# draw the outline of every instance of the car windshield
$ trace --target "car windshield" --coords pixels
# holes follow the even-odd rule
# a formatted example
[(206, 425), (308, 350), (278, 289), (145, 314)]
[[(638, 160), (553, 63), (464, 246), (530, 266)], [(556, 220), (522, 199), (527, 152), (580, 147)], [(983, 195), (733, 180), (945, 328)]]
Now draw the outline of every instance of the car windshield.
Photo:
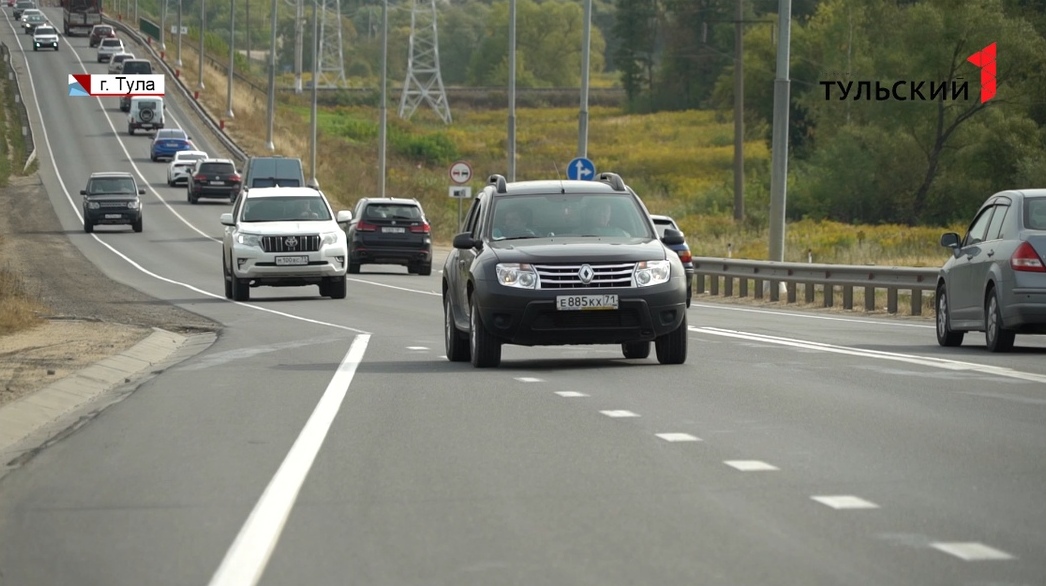
[(118, 39), (106, 39), (102, 41), (102, 46), (107, 48), (116, 47), (122, 47), (122, 41)]
[(1046, 230), (1046, 197), (1035, 197), (1031, 198), (1026, 198), (1024, 204), (1024, 220), (1025, 228), (1033, 230)]
[(123, 63), (123, 73), (128, 74), (151, 74), (152, 71), (150, 62), (146, 61), (134, 60), (129, 59)]
[(19, 0), (15, 6), (22, 9), (35, 7), (35, 3), (31, 1)]
[(305, 221), (327, 221), (331, 219), (330, 211), (321, 196), (278, 196), (276, 197), (262, 197), (249, 199), (244, 205), (241, 221), (248, 222)]
[(43, 16), (39, 14), (31, 14), (27, 19), (28, 22), (41, 22), (45, 20), (44, 16)]
[(138, 102), (138, 109), (142, 110), (147, 109), (155, 109), (157, 105), (157, 101), (147, 101), (143, 100)]
[(369, 204), (363, 214), (366, 219), (375, 220), (385, 219), (400, 220), (422, 220), (422, 215), (421, 211), (417, 205), (409, 204)]
[(180, 162), (191, 162), (206, 158), (206, 155), (201, 153), (195, 153), (184, 151), (175, 154), (175, 161)]
[(113, 29), (110, 27), (106, 26), (102, 26), (100, 27), (96, 27), (94, 31), (97, 34), (106, 34), (111, 33)]
[(230, 175), (234, 173), (235, 169), (233, 164), (228, 162), (206, 162), (200, 164), (199, 171), (200, 173), (209, 174), (225, 174)]
[(100, 194), (136, 194), (135, 184), (132, 178), (128, 177), (113, 177), (111, 178), (94, 178), (89, 181), (89, 186), (87, 190), (89, 195)]
[(607, 236), (649, 238), (653, 237), (644, 214), (636, 201), (629, 195), (608, 195), (553, 194), (549, 195), (531, 195), (505, 196), (495, 199), (491, 237), (496, 240), (558, 236), (575, 236), (586, 237)]

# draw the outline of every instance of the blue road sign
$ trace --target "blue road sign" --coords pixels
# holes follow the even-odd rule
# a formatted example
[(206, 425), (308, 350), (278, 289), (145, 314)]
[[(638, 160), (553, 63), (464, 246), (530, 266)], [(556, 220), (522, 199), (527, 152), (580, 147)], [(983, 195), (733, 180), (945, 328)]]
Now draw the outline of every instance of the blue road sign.
[(589, 159), (582, 157), (578, 157), (570, 161), (567, 167), (567, 177), (571, 180), (594, 180), (596, 177), (596, 169), (594, 163)]

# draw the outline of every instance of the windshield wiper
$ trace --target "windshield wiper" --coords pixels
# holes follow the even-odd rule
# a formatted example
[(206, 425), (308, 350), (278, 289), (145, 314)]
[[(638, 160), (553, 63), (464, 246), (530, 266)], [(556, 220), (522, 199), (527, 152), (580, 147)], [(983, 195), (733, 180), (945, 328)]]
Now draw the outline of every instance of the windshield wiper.
[(545, 236), (529, 235), (521, 235), (523, 236), (509, 237), (505, 237), (498, 239), (501, 241), (513, 240), (530, 239), (541, 238), (545, 238)]

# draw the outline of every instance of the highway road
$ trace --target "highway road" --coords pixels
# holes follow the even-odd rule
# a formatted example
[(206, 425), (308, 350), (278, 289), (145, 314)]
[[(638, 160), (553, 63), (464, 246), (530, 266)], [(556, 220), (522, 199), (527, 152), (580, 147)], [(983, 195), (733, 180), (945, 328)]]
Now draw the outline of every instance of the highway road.
[[(165, 186), (166, 164), (148, 162), (148, 136), (129, 137), (115, 99), (67, 98), (67, 73), (105, 71), (84, 38), (64, 38), (61, 52), (36, 52), (4, 22), (0, 37), (32, 74), (20, 80), (35, 127), (43, 181), (69, 239), (110, 277), (219, 322), (225, 327), (210, 349), (153, 379), (71, 435), (47, 449), (0, 481), (0, 584), (163, 585), (213, 584), (550, 585), (700, 584), (706, 585), (1040, 585), (1046, 582), (1046, 343), (1021, 336), (1014, 354), (990, 355), (977, 335), (957, 350), (937, 347), (932, 323), (700, 303), (690, 308), (690, 355), (685, 366), (659, 366), (655, 360), (624, 360), (616, 347), (505, 348), (502, 368), (482, 371), (444, 359), (439, 272), (427, 278), (367, 267), (350, 281), (347, 300), (319, 298), (317, 288), (254, 289), (249, 304), (222, 297), (218, 216), (228, 203), (187, 204), (184, 189)], [(135, 171), (148, 183), (143, 234), (117, 227), (82, 233), (77, 196), (90, 171)], [(172, 117), (207, 149), (216, 152), (213, 141), (175, 104)]]

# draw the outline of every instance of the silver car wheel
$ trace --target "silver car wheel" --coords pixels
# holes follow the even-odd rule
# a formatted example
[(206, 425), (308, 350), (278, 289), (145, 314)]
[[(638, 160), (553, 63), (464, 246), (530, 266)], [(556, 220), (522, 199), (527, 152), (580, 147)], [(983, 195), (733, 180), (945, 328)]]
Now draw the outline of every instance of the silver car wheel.
[(995, 295), (992, 295), (989, 301), (986, 319), (986, 330), (989, 342), (994, 342), (998, 332), (997, 311), (997, 301)]
[(947, 306), (948, 306), (946, 294), (943, 289), (942, 289), (938, 297), (937, 324), (938, 335), (943, 338), (946, 334), (947, 318)]
[(478, 325), (477, 322), (478, 320), (476, 314), (475, 307), (470, 305), (470, 327), (469, 338), (470, 350), (473, 356), (477, 356), (477, 336), (476, 334)]

